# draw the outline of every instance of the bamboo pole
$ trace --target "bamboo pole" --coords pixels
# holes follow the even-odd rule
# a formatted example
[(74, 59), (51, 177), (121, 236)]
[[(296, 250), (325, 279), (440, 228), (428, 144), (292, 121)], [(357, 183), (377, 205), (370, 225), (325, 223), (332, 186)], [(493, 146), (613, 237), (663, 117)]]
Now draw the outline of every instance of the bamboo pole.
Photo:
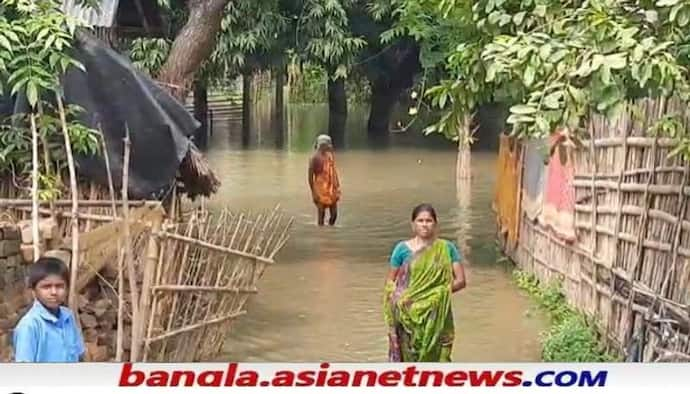
[[(138, 342), (133, 342), (133, 348), (142, 349), (145, 344), (146, 328), (145, 323), (148, 315), (152, 309), (151, 305), (152, 301), (151, 296), (153, 283), (160, 250), (159, 240), (153, 236), (149, 236), (148, 240), (146, 261), (145, 263), (142, 284), (140, 306), (139, 310), (140, 314), (140, 320), (136, 327), (137, 331), (136, 338)], [(151, 226), (151, 235), (159, 231), (162, 224), (162, 215), (156, 215)], [(138, 359), (133, 358), (133, 361), (138, 361)]]
[(132, 315), (132, 346), (130, 354), (130, 361), (137, 362), (139, 357), (140, 350), (136, 345), (141, 343), (138, 337), (140, 321), (141, 317), (139, 311), (139, 298), (137, 289), (136, 272), (133, 260), (131, 254), (131, 245), (129, 219), (128, 190), (129, 165), (130, 155), (130, 135), (128, 126), (126, 124), (125, 129), (123, 171), (122, 184), (123, 216), (124, 260), (128, 273), (128, 280), (130, 287)]
[(248, 253), (242, 251), (216, 245), (197, 239), (163, 231), (159, 231), (156, 235), (160, 237), (173, 239), (216, 251), (232, 254), (241, 257), (247, 258), (254, 261), (262, 262), (268, 264), (272, 264), (275, 262), (270, 258), (266, 258)]
[(69, 306), (75, 314), (78, 314), (78, 309), (76, 285), (78, 274), (80, 253), (79, 252), (79, 232), (78, 211), (79, 207), (78, 203), (79, 193), (78, 195), (77, 177), (71, 145), (70, 135), (69, 135), (64, 107), (61, 95), (56, 92), (56, 97), (64, 140), (68, 164), (68, 168), (70, 180), (70, 187), (72, 198), (71, 211), (72, 215), (71, 222), (71, 247), (72, 251), (71, 260), (71, 273), (69, 299)]
[[(118, 297), (117, 327), (116, 340), (116, 362), (123, 362), (124, 346), (124, 276), (123, 251), (121, 238), (118, 236), (118, 254), (117, 258), (118, 266), (118, 287), (117, 291)], [(102, 131), (99, 126), (101, 133), (101, 142), (104, 158), (111, 202), (112, 216), (117, 217), (117, 208), (115, 202), (115, 192), (106, 141)]]
[[(117, 206), (125, 204), (123, 200), (100, 200), (98, 201), (82, 200), (81, 199), (77, 201), (80, 207), (112, 207), (113, 204)], [(25, 199), (0, 199), (0, 208), (10, 208), (32, 206), (32, 201)], [(154, 200), (139, 200), (135, 201), (129, 201), (127, 202), (130, 207), (150, 206), (159, 205), (159, 202)], [(51, 202), (57, 206), (71, 206), (73, 200), (54, 200)], [(44, 202), (39, 202), (39, 205), (48, 205), (51, 203), (43, 201)]]
[(171, 291), (190, 292), (198, 292), (225, 293), (257, 293), (258, 289), (254, 287), (247, 288), (231, 287), (209, 286), (183, 285), (161, 285), (157, 286), (153, 286), (152, 289), (153, 292), (167, 292)]
[(238, 311), (229, 315), (199, 323), (174, 330), (162, 335), (148, 339), (147, 340), (148, 344), (153, 343), (191, 331), (210, 325), (221, 323), (228, 320), (234, 319), (245, 314), (245, 311)]
[(30, 116), (30, 122), (32, 134), (32, 182), (31, 193), (32, 197), (31, 201), (32, 205), (32, 210), (31, 214), (32, 222), (32, 231), (33, 257), (34, 261), (38, 259), (40, 255), (39, 238), (39, 225), (38, 198), (39, 186), (38, 181), (39, 173), (38, 168), (39, 164), (38, 153), (38, 132), (36, 126), (35, 114), (32, 112)]

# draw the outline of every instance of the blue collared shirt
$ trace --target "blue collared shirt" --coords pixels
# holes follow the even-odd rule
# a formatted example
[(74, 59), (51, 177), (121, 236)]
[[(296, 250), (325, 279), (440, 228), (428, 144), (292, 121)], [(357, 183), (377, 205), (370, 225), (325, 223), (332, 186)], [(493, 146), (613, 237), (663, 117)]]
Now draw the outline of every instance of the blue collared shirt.
[(71, 310), (61, 306), (57, 317), (36, 300), (31, 308), (19, 322), (14, 330), (14, 349), (16, 362), (78, 362), (80, 357), (85, 353), (83, 338)]

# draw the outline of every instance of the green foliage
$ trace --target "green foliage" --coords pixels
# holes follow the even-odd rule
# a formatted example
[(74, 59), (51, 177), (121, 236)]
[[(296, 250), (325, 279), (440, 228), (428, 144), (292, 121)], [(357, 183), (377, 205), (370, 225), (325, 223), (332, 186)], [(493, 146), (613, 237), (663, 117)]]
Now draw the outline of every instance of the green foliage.
[(169, 53), (171, 44), (169, 40), (162, 38), (137, 38), (131, 41), (128, 53), (129, 58), (135, 66), (149, 75), (153, 76), (157, 75), (160, 69), (163, 65)]
[(528, 293), (548, 315), (551, 321), (551, 326), (542, 336), (542, 356), (544, 361), (555, 362), (594, 362), (615, 361), (615, 357), (602, 350), (595, 328), (588, 322), (585, 316), (571, 308), (567, 302), (563, 293), (561, 283), (556, 281), (546, 285), (540, 284), (536, 277), (523, 271), (515, 270), (512, 276), (517, 285)]
[[(71, 41), (78, 24), (76, 20), (59, 12), (58, 3), (51, 0), (36, 1), (20, 0), (1, 0), (6, 12), (0, 13), (0, 71), (7, 76), (7, 82), (13, 95), (19, 92), (25, 93), (30, 105), (35, 107), (38, 102), (41, 90), (58, 91), (59, 78), (70, 66), (83, 67), (66, 54), (71, 46)], [(11, 11), (13, 18), (7, 18)]]
[[(566, 127), (576, 135), (583, 132), (587, 116), (592, 112), (613, 116), (619, 113), (627, 100), (645, 97), (666, 97), (674, 95), (686, 100), (690, 97), (687, 67), (690, 63), (690, 0), (643, 0), (635, 1), (599, 0), (577, 1), (535, 0), (378, 0), (373, 8), (377, 15), (392, 14), (397, 22), (384, 36), (384, 40), (401, 36), (413, 36), (422, 46), (422, 61), (428, 74), (436, 75), (427, 94), (433, 106), (450, 114), (429, 130), (442, 132), (444, 121), (456, 128), (456, 120), (474, 112), (477, 105), (491, 100), (504, 102), (512, 106), (508, 123), (513, 125), (513, 134), (525, 137), (544, 137), (559, 127)], [(690, 158), (689, 137), (685, 130), (675, 129), (679, 148), (674, 153)]]
[(349, 23), (346, 8), (348, 2), (336, 0), (303, 0), (303, 11), (297, 25), (298, 42), (295, 43), (297, 50), (304, 54), (303, 59), (316, 62), (328, 70), (330, 75), (335, 78), (346, 78), (348, 73), (348, 66), (355, 61), (357, 53), (366, 45), (366, 41), (360, 37), (353, 37), (349, 28)]
[[(0, 11), (0, 81), (4, 81), (4, 88), (12, 95), (22, 94), (26, 97), (36, 120), (37, 131), (41, 144), (43, 167), (39, 176), (40, 198), (56, 198), (62, 185), (58, 176), (66, 165), (62, 126), (57, 110), (53, 105), (56, 95), (63, 95), (59, 79), (72, 67), (84, 70), (83, 66), (69, 55), (76, 30), (80, 25), (77, 21), (62, 13), (57, 0), (2, 0)], [(31, 132), (29, 128), (29, 114), (18, 114), (0, 124), (0, 171), (4, 174), (10, 173), (17, 179), (26, 178), (31, 169)], [(97, 133), (77, 121), (80, 109), (69, 105), (65, 110), (66, 126), (74, 153), (88, 154), (98, 154), (99, 146)]]
[[(299, 74), (293, 75), (294, 81), (290, 88), (290, 103), (296, 103), (309, 104), (324, 103), (328, 102), (327, 84), (328, 80), (328, 75), (325, 69), (319, 66), (307, 63), (302, 65), (301, 70)], [(351, 103), (367, 103), (371, 94), (369, 84), (360, 74), (353, 73), (349, 75), (346, 81), (347, 100)]]
[[(286, 47), (286, 41), (284, 37), (288, 27), (288, 22), (286, 17), (280, 13), (279, 0), (258, 0), (254, 1), (242, 0), (229, 3), (226, 7), (221, 25), (221, 31), (214, 51), (207, 65), (210, 70), (214, 70), (214, 74), (229, 77), (237, 75), (244, 70), (263, 69), (272, 66), (274, 53), (279, 58), (285, 55)], [(280, 58), (275, 63), (281, 63)]]

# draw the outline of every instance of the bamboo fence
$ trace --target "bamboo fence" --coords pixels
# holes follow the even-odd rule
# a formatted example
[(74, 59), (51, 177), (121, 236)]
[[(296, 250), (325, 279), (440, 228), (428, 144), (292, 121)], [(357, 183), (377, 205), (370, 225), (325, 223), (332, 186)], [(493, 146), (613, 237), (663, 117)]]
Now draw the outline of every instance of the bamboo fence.
[(574, 160), (575, 220), (577, 239), (576, 243), (565, 243), (543, 228), (527, 219), (522, 209), (518, 246), (510, 255), (522, 269), (535, 274), (543, 281), (562, 279), (565, 294), (570, 303), (592, 317), (609, 346), (628, 360), (639, 361), (690, 361), (690, 215), (687, 202), (690, 196), (689, 163), (669, 154), (676, 144), (673, 140), (654, 136), (650, 129), (660, 120), (671, 113), (683, 114), (686, 131), (690, 126), (690, 116), (686, 105), (676, 100), (646, 100), (628, 103), (623, 114), (613, 120), (593, 114), (588, 124), (589, 140), (583, 142), (584, 148), (572, 150)]
[[(130, 344), (130, 351), (124, 354), (123, 361), (188, 361), (209, 360), (219, 352), (234, 319), (246, 313), (244, 306), (248, 296), (257, 293), (257, 283), (267, 265), (273, 264), (275, 255), (287, 242), (292, 219), (284, 215), (277, 206), (273, 211), (255, 214), (223, 212), (215, 215), (201, 208), (184, 213), (174, 197), (173, 207), (166, 212), (159, 201), (119, 201), (103, 200), (104, 190), (91, 188), (85, 199), (79, 201), (78, 219), (80, 232), (79, 253), (79, 268), (76, 291), (81, 292), (96, 278), (102, 282), (108, 281), (98, 273), (104, 269), (123, 270), (121, 247), (128, 233), (131, 243), (130, 254), (133, 266), (134, 284), (125, 278), (126, 287), (116, 283), (102, 283), (116, 293), (124, 315), (122, 333)], [(50, 245), (42, 244), (42, 251), (60, 249), (72, 253), (70, 246), (71, 199), (41, 203), (40, 214), (42, 219), (51, 218), (56, 222), (59, 234), (57, 242)], [(32, 200), (23, 198), (0, 198), (0, 212), (16, 221), (25, 220), (30, 217)], [(0, 188), (3, 197), (14, 195), (6, 192), (14, 188)], [(123, 205), (129, 205), (129, 214), (123, 215)], [(127, 216), (125, 227), (123, 217)]]
[(162, 251), (155, 267), (155, 280), (151, 289), (153, 296), (146, 337), (144, 343), (144, 361), (156, 361), (177, 362), (207, 360), (217, 355), (221, 349), (234, 320), (246, 313), (245, 304), (249, 295), (257, 293), (257, 283), (267, 265), (274, 264), (274, 256), (286, 243), (292, 219), (287, 219), (277, 210), (256, 215), (235, 214), (225, 211), (213, 219), (205, 213), (194, 215), (183, 225), (174, 226), (156, 235), (161, 241)]

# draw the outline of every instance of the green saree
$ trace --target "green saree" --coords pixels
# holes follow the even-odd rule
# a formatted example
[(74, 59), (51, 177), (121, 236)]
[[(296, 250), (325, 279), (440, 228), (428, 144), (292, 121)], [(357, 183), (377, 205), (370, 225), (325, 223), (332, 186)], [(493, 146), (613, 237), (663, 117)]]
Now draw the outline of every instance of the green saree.
[(450, 362), (454, 335), (454, 325), (451, 307), (451, 286), (453, 274), (450, 258), (445, 240), (439, 239), (429, 246), (415, 253), (400, 267), (395, 281), (387, 281), (384, 292), (384, 314), (389, 333), (389, 362)]

